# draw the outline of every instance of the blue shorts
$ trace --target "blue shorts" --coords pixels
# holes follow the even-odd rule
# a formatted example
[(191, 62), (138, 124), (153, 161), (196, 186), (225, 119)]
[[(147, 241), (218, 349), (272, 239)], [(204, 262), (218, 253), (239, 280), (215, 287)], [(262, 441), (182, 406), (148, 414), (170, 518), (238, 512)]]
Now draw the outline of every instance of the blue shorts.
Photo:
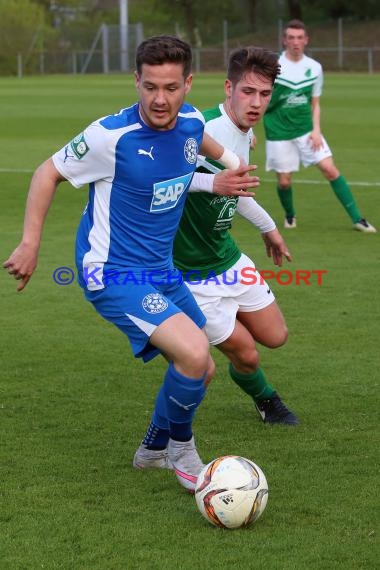
[(173, 315), (182, 312), (189, 316), (199, 328), (204, 328), (206, 319), (186, 285), (182, 283), (174, 283), (154, 285), (150, 283), (113, 284), (97, 291), (91, 291), (85, 290), (85, 295), (100, 315), (117, 326), (128, 338), (135, 357), (141, 357), (145, 363), (160, 353), (159, 349), (150, 344), (150, 337), (158, 326)]

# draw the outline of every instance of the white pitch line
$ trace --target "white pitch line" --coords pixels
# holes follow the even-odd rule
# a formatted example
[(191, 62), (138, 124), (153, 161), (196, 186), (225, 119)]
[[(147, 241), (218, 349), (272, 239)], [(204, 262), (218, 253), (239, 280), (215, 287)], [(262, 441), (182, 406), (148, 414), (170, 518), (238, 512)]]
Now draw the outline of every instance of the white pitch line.
[[(35, 171), (32, 169), (12, 169), (0, 168), (0, 174), (3, 173), (17, 174), (22, 173), (32, 173)], [(369, 182), (363, 181), (351, 182), (349, 181), (350, 186), (367, 187), (371, 187), (373, 186), (380, 187), (380, 182)], [(307, 180), (294, 178), (294, 182), (297, 186), (298, 183), (302, 184), (313, 185), (322, 184), (326, 181), (323, 179), (319, 180)], [(275, 179), (262, 178), (261, 181), (267, 183), (275, 183), (278, 181)], [(215, 167), (215, 171), (217, 170)]]
[[(313, 185), (322, 184), (326, 182), (324, 179), (319, 180), (321, 181), (315, 180), (306, 180), (295, 178), (293, 179), (295, 185), (299, 184), (304, 184)], [(348, 181), (349, 185), (352, 186), (364, 186), (362, 187), (380, 186), (380, 182), (370, 182), (360, 181), (354, 182)], [(263, 182), (270, 183), (277, 183), (277, 179), (273, 179), (261, 178), (262, 183)]]

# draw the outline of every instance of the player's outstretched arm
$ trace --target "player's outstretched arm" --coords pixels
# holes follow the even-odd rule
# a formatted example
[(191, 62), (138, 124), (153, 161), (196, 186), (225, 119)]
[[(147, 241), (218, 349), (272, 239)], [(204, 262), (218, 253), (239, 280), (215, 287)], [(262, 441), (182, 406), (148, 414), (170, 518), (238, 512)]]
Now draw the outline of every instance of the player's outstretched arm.
[(7, 260), (3, 264), (3, 266), (16, 280), (21, 281), (16, 290), (20, 291), (24, 289), (36, 268), (43, 226), (48, 211), (56, 189), (59, 183), (64, 179), (57, 170), (54, 165), (52, 159), (49, 159), (38, 167), (33, 176), (30, 186), (27, 200), (22, 240)]

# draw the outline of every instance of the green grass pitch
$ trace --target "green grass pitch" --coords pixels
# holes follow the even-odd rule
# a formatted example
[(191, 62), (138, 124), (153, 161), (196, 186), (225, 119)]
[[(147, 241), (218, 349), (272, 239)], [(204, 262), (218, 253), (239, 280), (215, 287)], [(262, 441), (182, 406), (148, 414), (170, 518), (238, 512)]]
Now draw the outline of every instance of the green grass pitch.
[[(0, 274), (1, 353), (0, 409), (1, 425), (0, 468), (0, 553), (2, 570), (68, 569), (73, 570), (145, 570), (209, 568), (248, 568), (276, 570), (370, 569), (378, 567), (378, 455), (379, 321), (379, 235), (357, 234), (328, 186), (315, 169), (307, 169), (294, 176), (298, 229), (284, 234), (294, 259), (286, 270), (327, 270), (321, 286), (314, 277), (310, 284), (272, 285), (290, 330), (289, 342), (279, 350), (261, 349), (262, 365), (274, 386), (303, 422), (296, 428), (263, 426), (248, 398), (228, 379), (226, 359), (214, 350), (218, 372), (196, 417), (195, 429), (199, 450), (204, 460), (231, 453), (250, 457), (263, 468), (270, 486), (268, 506), (260, 521), (244, 531), (226, 531), (214, 528), (199, 515), (193, 498), (180, 488), (171, 472), (135, 472), (130, 463), (146, 427), (165, 365), (160, 358), (145, 366), (133, 359), (127, 342), (118, 330), (100, 319), (75, 284), (58, 287), (51, 278), (55, 267), (74, 266), (74, 235), (88, 192), (62, 184), (47, 218), (37, 271), (24, 292), (17, 295), (15, 282), (3, 270)], [(0, 182), (1, 262), (7, 258), (20, 239), (28, 181), (36, 166), (94, 119), (133, 103), (136, 96), (131, 76), (74, 76), (0, 79)], [(380, 76), (327, 74), (322, 102), (322, 126), (341, 171), (351, 183), (359, 206), (372, 223), (380, 229), (379, 108)], [(275, 191), (274, 176), (264, 171), (264, 137), (261, 125), (257, 128), (258, 148), (251, 160), (259, 165), (262, 184), (256, 196), (282, 227), (282, 214)], [(187, 100), (204, 109), (223, 98), (223, 75), (199, 75)], [(237, 221), (232, 232), (241, 246), (261, 269), (270, 269), (259, 234), (243, 221)]]

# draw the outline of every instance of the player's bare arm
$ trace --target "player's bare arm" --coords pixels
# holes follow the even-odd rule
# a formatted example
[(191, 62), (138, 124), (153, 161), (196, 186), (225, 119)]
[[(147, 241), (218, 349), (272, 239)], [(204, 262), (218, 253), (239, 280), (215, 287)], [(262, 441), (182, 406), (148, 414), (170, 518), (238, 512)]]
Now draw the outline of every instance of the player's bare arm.
[(313, 125), (313, 130), (310, 135), (310, 139), (313, 149), (317, 150), (321, 148), (323, 144), (322, 141), (322, 137), (320, 125), (320, 117), (321, 113), (320, 106), (320, 97), (313, 97), (311, 100), (312, 115)]
[(43, 227), (44, 222), (56, 189), (59, 183), (64, 180), (55, 167), (52, 160), (48, 159), (38, 167), (34, 174), (30, 185), (26, 207), (23, 235), (20, 243), (3, 265), (10, 275), (13, 275), (15, 279), (21, 281), (16, 290), (20, 291), (24, 289), (36, 268)]
[(202, 143), (200, 147), (200, 153), (207, 157), (218, 161), (227, 168), (235, 169), (239, 167), (242, 163), (241, 159), (233, 152), (226, 148), (220, 144), (208, 134), (204, 132)]

